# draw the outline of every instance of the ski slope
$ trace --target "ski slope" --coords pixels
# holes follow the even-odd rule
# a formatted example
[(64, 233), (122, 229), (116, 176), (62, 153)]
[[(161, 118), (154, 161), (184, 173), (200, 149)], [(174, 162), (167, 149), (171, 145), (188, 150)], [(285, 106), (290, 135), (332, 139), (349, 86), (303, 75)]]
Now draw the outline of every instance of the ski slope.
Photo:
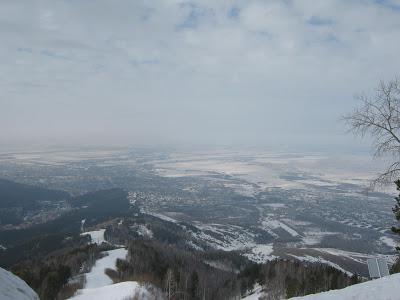
[(98, 230), (86, 232), (81, 233), (81, 236), (88, 235), (90, 235), (91, 239), (91, 242), (100, 245), (104, 242), (106, 242), (104, 236), (105, 229), (102, 229)]
[(87, 288), (83, 290), (77, 295), (70, 299), (77, 300), (116, 300), (135, 299), (139, 299), (144, 300), (151, 299), (150, 293), (143, 287), (136, 282), (130, 281), (125, 281), (127, 282), (122, 282), (97, 288)]
[(113, 284), (113, 282), (109, 276), (105, 274), (105, 269), (111, 269), (116, 270), (116, 263), (117, 259), (125, 259), (127, 254), (127, 250), (123, 248), (115, 249), (116, 250), (105, 251), (106, 256), (103, 257), (97, 260), (91, 271), (86, 275), (86, 281), (85, 288), (95, 288)]
[(70, 299), (77, 300), (89, 300), (93, 299), (100, 300), (116, 300), (137, 299), (146, 300), (151, 298), (151, 293), (137, 282), (129, 281), (117, 283), (114, 284), (110, 277), (105, 274), (105, 269), (111, 269), (116, 270), (116, 263), (117, 259), (125, 259), (128, 251), (124, 248), (122, 248), (103, 252), (107, 255), (97, 260), (91, 271), (86, 276), (86, 281), (84, 289), (78, 290), (76, 294)]

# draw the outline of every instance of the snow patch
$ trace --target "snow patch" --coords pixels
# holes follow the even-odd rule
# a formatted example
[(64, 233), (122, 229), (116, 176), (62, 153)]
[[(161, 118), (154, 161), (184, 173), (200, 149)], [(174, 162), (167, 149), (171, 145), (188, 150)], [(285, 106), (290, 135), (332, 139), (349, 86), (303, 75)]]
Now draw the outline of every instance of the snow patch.
[(259, 300), (260, 297), (265, 295), (264, 294), (262, 291), (262, 286), (261, 286), (258, 284), (256, 284), (253, 290), (253, 291), (250, 292), (250, 294), (243, 298), (241, 299), (244, 300)]
[(150, 238), (154, 237), (153, 236), (153, 232), (144, 225), (140, 224), (137, 229), (137, 233), (142, 236)]
[(85, 289), (91, 289), (100, 287), (113, 284), (113, 281), (104, 273), (107, 268), (111, 269), (116, 270), (116, 263), (117, 259), (125, 259), (128, 251), (123, 248), (119, 248), (121, 249), (117, 249), (103, 252), (107, 256), (98, 259), (90, 272), (86, 274), (86, 280)]
[(262, 228), (272, 235), (276, 237), (278, 236), (276, 234), (271, 231), (274, 229), (281, 228), (290, 234), (290, 235), (294, 237), (298, 237), (299, 235), (296, 231), (284, 223), (278, 220), (266, 219), (261, 222), (262, 226)]
[(151, 212), (146, 211), (142, 211), (142, 213), (153, 216), (154, 217), (158, 218), (165, 221), (173, 223), (178, 223), (178, 221), (170, 217), (166, 216), (162, 214)]
[(396, 242), (393, 238), (385, 236), (384, 236), (380, 238), (380, 242), (388, 246), (388, 247), (395, 248), (399, 246), (399, 242)]
[(105, 229), (99, 229), (101, 230), (92, 231), (81, 233), (81, 236), (88, 235), (90, 235), (91, 239), (91, 242), (100, 245), (104, 242), (105, 242), (104, 235)]
[(314, 257), (309, 255), (301, 256), (297, 256), (292, 254), (288, 254), (291, 256), (297, 259), (297, 260), (315, 263), (319, 263), (328, 265), (347, 274), (348, 276), (352, 276), (354, 274), (344, 269), (338, 265), (319, 256), (318, 257)]
[(337, 256), (345, 257), (362, 264), (365, 264), (367, 259), (372, 258), (381, 258), (385, 259), (388, 263), (390, 266), (394, 263), (398, 256), (396, 255), (374, 254), (369, 254), (354, 252), (337, 249), (331, 248), (311, 248), (313, 249), (322, 252)]
[(325, 236), (334, 235), (338, 235), (341, 233), (337, 232), (321, 231), (317, 229), (313, 230), (311, 230), (304, 232), (304, 236), (302, 239), (303, 244), (308, 245), (316, 245), (320, 243), (324, 237)]
[(260, 244), (258, 245), (257, 245), (251, 249), (251, 252), (244, 254), (244, 256), (253, 261), (259, 263), (263, 263), (267, 261), (273, 260), (279, 257), (270, 254), (273, 252), (273, 244)]
[(14, 299), (23, 300), (39, 300), (38, 296), (26, 283), (26, 282), (21, 279), (10, 272), (1, 268), (0, 269), (0, 299), (5, 300), (16, 300)]
[(203, 224), (196, 221), (195, 226), (200, 230), (196, 232), (192, 232), (192, 236), (197, 240), (205, 242), (213, 248), (222, 250), (227, 251), (242, 250), (246, 249), (255, 245), (254, 239), (255, 235), (254, 234), (239, 226), (234, 225), (214, 224)]
[(395, 274), (383, 278), (358, 284), (342, 289), (338, 290), (334, 290), (322, 293), (310, 295), (302, 297), (291, 298), (291, 299), (302, 300), (335, 300), (339, 299), (344, 300), (353, 300), (355, 299), (372, 300), (380, 299), (385, 300), (398, 300), (400, 288), (399, 289), (400, 278), (400, 274)]
[[(126, 281), (98, 288), (90, 289), (86, 289), (82, 290), (79, 294), (69, 299), (78, 300), (90, 300), (94, 299), (99, 300), (118, 300), (135, 299), (148, 300), (152, 299), (151, 295), (147, 289), (136, 282), (130, 281)], [(137, 298), (133, 297), (137, 296)]]

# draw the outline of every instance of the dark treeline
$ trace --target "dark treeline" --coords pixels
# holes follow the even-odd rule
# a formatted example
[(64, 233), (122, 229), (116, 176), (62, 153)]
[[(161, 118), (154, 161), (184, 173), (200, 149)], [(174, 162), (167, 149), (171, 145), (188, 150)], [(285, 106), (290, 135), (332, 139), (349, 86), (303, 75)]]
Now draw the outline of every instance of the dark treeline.
[[(25, 243), (29, 243), (36, 238), (45, 236), (58, 235), (66, 236), (79, 234), (82, 220), (86, 219), (85, 226), (91, 226), (113, 218), (125, 216), (129, 214), (129, 203), (126, 197), (127, 193), (119, 189), (111, 189), (87, 194), (69, 200), (74, 208), (73, 210), (65, 214), (54, 220), (41, 224), (35, 225), (29, 228), (16, 230), (10, 230), (0, 231), (0, 238), (2, 245), (8, 248), (19, 247)], [(2, 265), (1, 260), (0, 265)]]
[[(68, 199), (73, 209), (54, 220), (23, 229), (0, 231), (0, 239), (7, 249), (0, 251), (0, 266), (9, 269), (24, 280), (37, 292), (41, 299), (53, 299), (57, 296), (63, 298), (60, 294), (64, 288), (68, 279), (80, 272), (89, 271), (91, 264), (97, 258), (100, 251), (96, 245), (87, 246), (90, 238), (80, 236), (82, 222), (85, 218), (85, 226), (92, 226), (117, 217), (122, 217), (130, 213), (126, 192), (120, 189), (112, 189), (91, 193)], [(53, 196), (59, 194), (55, 192), (49, 191)], [(25, 191), (29, 192), (32, 188), (28, 186)], [(60, 196), (66, 196), (62, 192)]]
[(149, 282), (162, 289), (169, 295), (175, 295), (173, 299), (229, 299), (240, 294), (240, 286), (235, 273), (221, 270), (212, 267), (204, 263), (201, 255), (196, 255), (196, 253), (182, 250), (175, 247), (153, 241), (140, 240), (136, 240), (129, 245), (128, 261), (119, 260), (117, 264), (119, 275), (121, 280), (135, 280), (141, 282)]
[(70, 195), (68, 193), (61, 191), (51, 190), (43, 188), (14, 182), (0, 178), (0, 225), (9, 224), (16, 225), (21, 223), (24, 221), (24, 217), (26, 213), (32, 210), (38, 210), (40, 207), (42, 202), (56, 202), (70, 199)]
[(344, 273), (330, 266), (314, 263), (309, 263), (292, 260), (274, 260), (261, 265), (254, 265), (238, 275), (246, 280), (251, 279), (250, 284), (255, 281), (262, 285), (266, 295), (264, 299), (276, 299), (287, 298), (306, 295), (335, 289), (339, 289), (359, 282), (359, 278), (355, 275), (350, 277)]
[(38, 208), (38, 201), (57, 201), (63, 199), (67, 200), (71, 196), (66, 192), (46, 189), (44, 188), (18, 183), (3, 179), (0, 178), (0, 208), (20, 207), (24, 209), (29, 209)]
[(149, 282), (162, 289), (168, 295), (174, 295), (173, 299), (183, 299), (187, 300), (202, 299), (239, 299), (251, 291), (255, 284), (260, 284), (267, 295), (265, 299), (279, 299), (289, 297), (298, 296), (345, 287), (358, 282), (358, 277), (349, 277), (342, 272), (332, 267), (318, 264), (287, 260), (277, 260), (263, 264), (256, 264), (249, 261), (236, 252), (209, 251), (187, 251), (168, 245), (150, 240), (137, 240), (130, 243), (128, 260), (119, 260), (117, 264), (119, 281), (132, 280), (143, 282)]
[(355, 282), (357, 278), (350, 278), (338, 270), (327, 266), (302, 262), (278, 260), (261, 265), (251, 262), (238, 251), (227, 252), (213, 250), (206, 243), (196, 240), (191, 233), (198, 230), (189, 224), (167, 222), (155, 217), (140, 213), (138, 207), (130, 207), (124, 190), (116, 189), (100, 191), (69, 199), (72, 209), (71, 211), (54, 220), (22, 230), (11, 230), (0, 232), (0, 240), (7, 242), (8, 249), (0, 252), (0, 266), (9, 268), (29, 284), (39, 295), (42, 299), (64, 299), (83, 286), (84, 273), (89, 271), (94, 262), (102, 255), (101, 251), (110, 249), (110, 245), (87, 245), (89, 238), (79, 236), (83, 218), (86, 226), (101, 226), (106, 229), (105, 237), (111, 244), (129, 245), (127, 260), (118, 260), (117, 264), (118, 272), (107, 270), (114, 281), (134, 280), (143, 283), (150, 283), (172, 299), (180, 300), (213, 299), (238, 299), (247, 294), (258, 284), (262, 286), (267, 295), (267, 299), (277, 299), (293, 296), (297, 296), (344, 287)]

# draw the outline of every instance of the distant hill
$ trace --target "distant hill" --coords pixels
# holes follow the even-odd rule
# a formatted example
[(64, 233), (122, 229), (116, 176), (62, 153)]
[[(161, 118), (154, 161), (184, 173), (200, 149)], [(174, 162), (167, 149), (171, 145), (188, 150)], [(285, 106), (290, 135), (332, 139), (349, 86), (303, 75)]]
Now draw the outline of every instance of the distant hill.
[[(66, 192), (62, 191), (52, 190), (40, 187), (13, 182), (12, 181), (0, 178), (0, 225), (19, 225), (24, 222), (29, 224), (32, 220), (32, 216), (36, 214), (40, 211), (46, 210), (48, 214), (54, 213), (54, 207), (58, 205), (61, 201), (70, 199), (70, 195)], [(26, 218), (30, 213), (31, 219)]]
[(4, 179), (0, 179), (0, 208), (8, 208), (19, 207), (25, 209), (33, 209), (38, 207), (39, 202), (44, 201), (55, 201), (65, 199), (69, 199), (70, 195), (66, 192), (46, 189), (44, 188), (28, 185), (14, 182)]
[(74, 207), (72, 210), (57, 218), (48, 222), (32, 226), (28, 228), (0, 231), (0, 243), (8, 249), (4, 251), (0, 251), (0, 266), (7, 267), (20, 260), (25, 259), (33, 254), (40, 255), (56, 249), (63, 242), (67, 242), (66, 237), (75, 237), (79, 236), (82, 220), (86, 219), (85, 226), (91, 226), (118, 217), (128, 216), (131, 213), (127, 196), (127, 192), (120, 189), (112, 189), (98, 191), (74, 198), (71, 202)]

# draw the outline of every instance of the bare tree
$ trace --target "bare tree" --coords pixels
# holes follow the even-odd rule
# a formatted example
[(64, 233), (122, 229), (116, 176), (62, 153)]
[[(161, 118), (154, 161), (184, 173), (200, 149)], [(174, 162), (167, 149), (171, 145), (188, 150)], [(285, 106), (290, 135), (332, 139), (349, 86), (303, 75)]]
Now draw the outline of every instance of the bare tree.
[(382, 157), (389, 158), (391, 162), (383, 173), (379, 174), (377, 178), (372, 183), (373, 186), (380, 185), (385, 185), (391, 183), (400, 178), (400, 80), (397, 78), (386, 83), (382, 81), (378, 87), (376, 93), (373, 97), (361, 96), (358, 97), (362, 104), (352, 112), (343, 118), (352, 132), (363, 137), (368, 135), (373, 138), (373, 147), (375, 151), (375, 157)]
[(173, 270), (170, 267), (167, 271), (165, 281), (165, 290), (167, 294), (167, 298), (168, 300), (172, 299), (172, 296), (174, 293), (176, 286), (175, 278)]

